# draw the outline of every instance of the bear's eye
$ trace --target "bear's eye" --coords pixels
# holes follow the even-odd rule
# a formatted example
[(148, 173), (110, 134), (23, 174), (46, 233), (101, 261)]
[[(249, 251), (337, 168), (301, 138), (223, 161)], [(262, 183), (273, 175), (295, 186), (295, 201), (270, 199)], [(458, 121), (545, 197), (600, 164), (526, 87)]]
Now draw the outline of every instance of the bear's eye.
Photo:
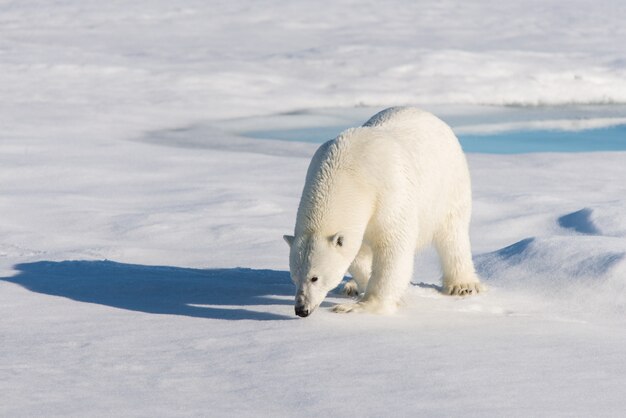
[(318, 281), (318, 278), (319, 277), (315, 276), (310, 279), (312, 281), (310, 282), (314, 282)]

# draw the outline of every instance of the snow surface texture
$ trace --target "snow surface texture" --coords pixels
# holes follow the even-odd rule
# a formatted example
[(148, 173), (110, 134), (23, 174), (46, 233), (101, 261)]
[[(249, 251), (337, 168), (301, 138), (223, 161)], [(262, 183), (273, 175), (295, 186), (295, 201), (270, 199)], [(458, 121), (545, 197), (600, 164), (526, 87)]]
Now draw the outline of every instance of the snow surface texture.
[[(616, 1), (440, 2), (313, 2), (168, 2), (130, 1), (0, 2), (0, 415), (5, 416), (526, 416), (621, 416), (626, 382), (626, 153), (468, 156), (474, 184), (473, 246), (476, 264), (490, 291), (476, 298), (456, 299), (439, 294), (439, 272), (431, 251), (420, 256), (404, 308), (396, 316), (334, 315), (326, 308), (345, 299), (332, 296), (313, 317), (301, 321), (293, 315), (293, 288), (287, 270), (287, 248), (281, 237), (292, 230), (305, 171), (315, 144), (248, 139), (235, 134), (243, 130), (288, 129), (289, 120), (276, 113), (328, 106), (346, 108), (318, 115), (321, 127), (366, 118), (387, 105), (418, 104), (437, 111), (470, 104), (626, 103), (625, 3)], [(483, 108), (473, 108), (456, 120), (469, 131), (503, 129), (498, 116), (484, 119)], [(624, 116), (606, 107), (590, 125), (611, 125)], [(558, 115), (551, 124), (573, 126)], [(375, 110), (351, 108), (359, 104), (378, 106)], [(497, 115), (518, 110), (491, 108)]]
[[(175, 124), (184, 118), (192, 120), (285, 112), (303, 108), (365, 105), (381, 107), (391, 104), (442, 103), (521, 105), (587, 103), (626, 103), (626, 60), (624, 56), (626, 3), (618, 0), (494, 1), (412, 1), (393, 0), (384, 2), (342, 1), (297, 2), (284, 0), (207, 2), (196, 0), (173, 3), (164, 0), (124, 1), (72, 0), (50, 4), (40, 1), (3, 2), (0, 6), (0, 90), (2, 113), (18, 116), (5, 122), (14, 134), (40, 134), (42, 125), (64, 133), (81, 136), (81, 126), (104, 136), (127, 136), (155, 125)], [(73, 120), (71, 126), (54, 124), (60, 120)]]

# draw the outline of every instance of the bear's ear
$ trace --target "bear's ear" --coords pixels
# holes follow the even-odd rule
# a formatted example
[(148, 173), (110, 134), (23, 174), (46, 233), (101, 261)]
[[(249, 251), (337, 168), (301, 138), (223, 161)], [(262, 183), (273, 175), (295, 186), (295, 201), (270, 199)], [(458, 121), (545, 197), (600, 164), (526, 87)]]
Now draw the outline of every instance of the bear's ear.
[(342, 247), (343, 245), (344, 237), (339, 232), (332, 237), (332, 242), (334, 246), (338, 247)]
[(293, 243), (295, 237), (293, 236), (288, 235), (284, 235), (283, 238), (287, 244), (291, 247)]

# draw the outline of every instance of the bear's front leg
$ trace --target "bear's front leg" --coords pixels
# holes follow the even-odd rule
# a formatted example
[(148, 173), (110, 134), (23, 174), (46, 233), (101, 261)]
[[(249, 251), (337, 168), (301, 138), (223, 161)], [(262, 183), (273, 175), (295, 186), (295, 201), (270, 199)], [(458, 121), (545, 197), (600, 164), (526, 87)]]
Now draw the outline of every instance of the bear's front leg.
[(371, 275), (372, 269), (372, 250), (367, 244), (363, 243), (356, 257), (348, 269), (353, 278), (345, 284), (342, 290), (342, 293), (350, 297), (355, 297), (366, 291), (367, 285)]
[(397, 309), (402, 296), (408, 285), (412, 276), (414, 260), (414, 248), (408, 243), (401, 245), (396, 243), (395, 248), (384, 247), (374, 249), (372, 273), (363, 298), (357, 303), (338, 304), (331, 309), (337, 313), (360, 312), (383, 313), (394, 313)]

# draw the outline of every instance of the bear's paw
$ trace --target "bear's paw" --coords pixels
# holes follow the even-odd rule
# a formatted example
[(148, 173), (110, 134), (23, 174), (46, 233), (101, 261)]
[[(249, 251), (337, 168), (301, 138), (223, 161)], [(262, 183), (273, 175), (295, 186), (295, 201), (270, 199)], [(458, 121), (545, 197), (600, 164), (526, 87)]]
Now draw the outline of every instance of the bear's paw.
[(383, 304), (375, 301), (360, 301), (356, 303), (351, 303), (339, 304), (332, 307), (332, 311), (336, 313), (365, 312), (379, 314), (392, 314), (396, 312), (398, 308), (398, 304), (396, 303)]
[(354, 312), (358, 312), (362, 309), (358, 306), (360, 304), (358, 303), (345, 303), (341, 304), (338, 304), (332, 307), (331, 310), (336, 313), (345, 313)]
[(355, 280), (351, 280), (344, 284), (344, 285), (341, 292), (343, 295), (350, 297), (355, 297), (359, 295), (358, 287), (356, 282)]
[(453, 296), (469, 296), (478, 294), (482, 292), (486, 291), (486, 287), (479, 282), (465, 282), (463, 283), (454, 283), (449, 285), (445, 285), (443, 289), (444, 293)]

